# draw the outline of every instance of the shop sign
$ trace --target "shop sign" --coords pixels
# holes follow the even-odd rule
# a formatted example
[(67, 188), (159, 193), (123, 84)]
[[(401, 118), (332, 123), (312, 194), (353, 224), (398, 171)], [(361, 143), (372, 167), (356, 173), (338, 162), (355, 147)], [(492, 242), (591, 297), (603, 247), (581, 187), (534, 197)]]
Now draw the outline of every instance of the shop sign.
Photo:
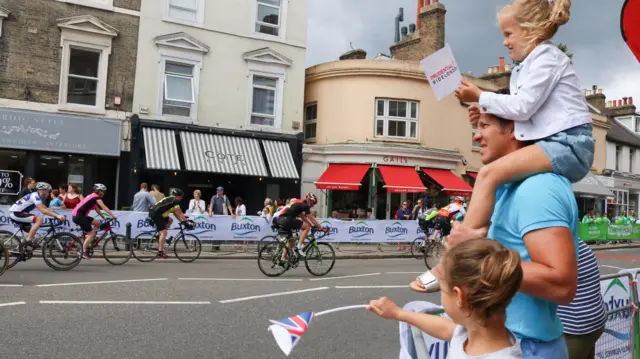
[(4, 109), (0, 110), (0, 147), (9, 148), (87, 154), (111, 156), (120, 156), (122, 121), (90, 117), (12, 109)]
[(243, 155), (237, 154), (218, 152), (210, 151), (206, 151), (205, 154), (206, 157), (217, 160), (220, 162), (230, 162), (234, 164), (244, 164), (245, 160)]
[(15, 195), (19, 193), (21, 189), (22, 178), (22, 174), (16, 171), (0, 170), (0, 195)]
[(384, 156), (383, 158), (383, 162), (387, 163), (402, 164), (407, 164), (410, 162), (409, 161), (408, 157), (394, 156)]

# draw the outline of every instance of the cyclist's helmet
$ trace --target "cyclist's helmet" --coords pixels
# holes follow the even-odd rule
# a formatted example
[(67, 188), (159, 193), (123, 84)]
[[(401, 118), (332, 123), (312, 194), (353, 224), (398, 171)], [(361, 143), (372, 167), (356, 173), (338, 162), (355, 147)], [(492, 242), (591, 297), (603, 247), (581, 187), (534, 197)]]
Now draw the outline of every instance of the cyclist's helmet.
[(459, 196), (456, 196), (454, 199), (454, 201), (458, 201), (463, 203), (465, 202), (463, 198)]
[(106, 192), (107, 188), (104, 184), (99, 183), (95, 183), (93, 187), (93, 191), (96, 192), (101, 191)]
[(181, 189), (177, 188), (172, 188), (170, 191), (170, 195), (176, 197), (182, 197), (184, 196), (184, 192)]
[(39, 190), (52, 190), (52, 188), (50, 184), (46, 182), (38, 182), (36, 185), (36, 189)]
[(318, 200), (316, 195), (312, 193), (307, 193), (305, 199), (309, 202), (311, 206), (313, 206), (318, 203)]

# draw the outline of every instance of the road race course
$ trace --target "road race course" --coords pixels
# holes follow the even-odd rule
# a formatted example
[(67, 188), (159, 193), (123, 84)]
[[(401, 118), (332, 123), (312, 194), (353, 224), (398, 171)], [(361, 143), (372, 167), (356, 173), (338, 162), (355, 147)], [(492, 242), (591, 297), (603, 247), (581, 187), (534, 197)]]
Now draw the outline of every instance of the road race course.
[[(53, 272), (39, 258), (17, 266), (0, 277), (0, 320), (5, 334), (0, 349), (0, 358), (114, 358), (285, 358), (267, 329), (270, 319), (279, 319), (307, 311), (320, 311), (346, 305), (365, 304), (371, 299), (385, 295), (402, 304), (415, 300), (425, 300), (439, 304), (439, 294), (423, 295), (411, 292), (406, 285), (425, 269), (422, 261), (410, 259), (339, 260), (328, 277), (312, 277), (304, 268), (298, 268), (276, 279), (269, 279), (259, 272), (255, 260), (201, 260), (188, 265), (174, 260), (139, 263), (133, 259), (122, 267), (114, 267), (99, 258), (84, 262), (70, 272)], [(371, 313), (358, 309), (318, 317), (290, 356), (296, 358), (392, 358), (398, 355), (398, 323), (378, 318)], [(616, 273), (622, 268), (640, 268), (640, 248), (597, 252), (602, 274)]]

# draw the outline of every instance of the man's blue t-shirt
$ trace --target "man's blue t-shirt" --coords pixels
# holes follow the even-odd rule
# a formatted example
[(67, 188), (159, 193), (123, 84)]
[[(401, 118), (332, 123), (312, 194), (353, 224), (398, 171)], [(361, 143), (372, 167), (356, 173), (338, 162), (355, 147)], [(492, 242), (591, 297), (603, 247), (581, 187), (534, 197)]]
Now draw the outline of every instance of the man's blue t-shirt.
[[(578, 245), (578, 211), (576, 202), (570, 182), (566, 178), (550, 173), (545, 173), (530, 177), (521, 182), (513, 183), (502, 186), (496, 193), (496, 203), (491, 221), (488, 237), (499, 241), (508, 248), (519, 252), (523, 261), (532, 262), (522, 237), (529, 232), (540, 229), (554, 227), (566, 227), (572, 231), (577, 257)], [(506, 326), (519, 338), (533, 339), (545, 342), (553, 341), (563, 335), (563, 326), (557, 314), (558, 305), (549, 301), (518, 292), (514, 297), (507, 309)]]

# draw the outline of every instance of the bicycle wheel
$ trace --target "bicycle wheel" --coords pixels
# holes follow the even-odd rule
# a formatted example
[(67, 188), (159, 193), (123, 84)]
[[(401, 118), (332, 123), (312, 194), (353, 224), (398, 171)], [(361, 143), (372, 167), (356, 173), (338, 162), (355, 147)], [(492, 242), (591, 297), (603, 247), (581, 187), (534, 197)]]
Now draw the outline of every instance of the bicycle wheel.
[(257, 253), (260, 253), (261, 250), (266, 244), (267, 243), (277, 242), (276, 236), (265, 236), (258, 242), (257, 247)]
[(7, 253), (6, 259), (8, 264), (6, 269), (12, 268), (19, 262), (22, 255), (24, 249), (23, 246), (22, 239), (19, 235), (12, 233), (8, 231), (0, 231), (0, 244), (2, 244), (5, 249)]
[(2, 243), (0, 241), (0, 276), (8, 269), (9, 261), (9, 257), (8, 252)]
[(442, 243), (441, 237), (439, 240), (434, 240), (425, 248), (424, 259), (425, 264), (428, 269), (432, 269), (440, 263), (441, 257), (446, 249)]
[(181, 261), (187, 263), (192, 262), (199, 258), (202, 250), (201, 242), (198, 237), (192, 234), (185, 233), (174, 240), (174, 244), (173, 248), (175, 256)]
[(109, 263), (113, 265), (122, 265), (129, 261), (131, 257), (131, 251), (127, 248), (129, 244), (125, 236), (119, 235), (114, 235), (110, 237), (105, 239), (103, 245), (103, 255), (105, 260)]
[(82, 242), (75, 234), (64, 232), (59, 232), (47, 239), (42, 248), (43, 258), (46, 264), (51, 268), (57, 271), (67, 271), (72, 269), (78, 265), (82, 259), (82, 251), (83, 249)]
[(156, 232), (144, 232), (135, 237), (134, 241), (131, 245), (131, 253), (138, 261), (143, 262), (151, 262), (157, 258), (159, 242), (156, 236)]
[[(327, 243), (316, 243), (316, 244), (308, 248), (306, 254), (305, 266), (310, 273), (315, 276), (323, 276), (330, 272), (335, 263), (335, 252), (331, 245)], [(324, 270), (317, 270), (318, 266), (326, 265)], [(314, 269), (311, 268), (313, 265)]]
[(286, 271), (285, 267), (280, 265), (280, 260), (284, 247), (280, 243), (276, 242), (267, 242), (262, 248), (258, 254), (258, 266), (261, 272), (265, 275), (269, 277), (277, 277), (281, 275)]
[(425, 238), (421, 237), (417, 237), (419, 238), (414, 239), (411, 245), (411, 255), (416, 259), (420, 259), (424, 257), (425, 245)]

